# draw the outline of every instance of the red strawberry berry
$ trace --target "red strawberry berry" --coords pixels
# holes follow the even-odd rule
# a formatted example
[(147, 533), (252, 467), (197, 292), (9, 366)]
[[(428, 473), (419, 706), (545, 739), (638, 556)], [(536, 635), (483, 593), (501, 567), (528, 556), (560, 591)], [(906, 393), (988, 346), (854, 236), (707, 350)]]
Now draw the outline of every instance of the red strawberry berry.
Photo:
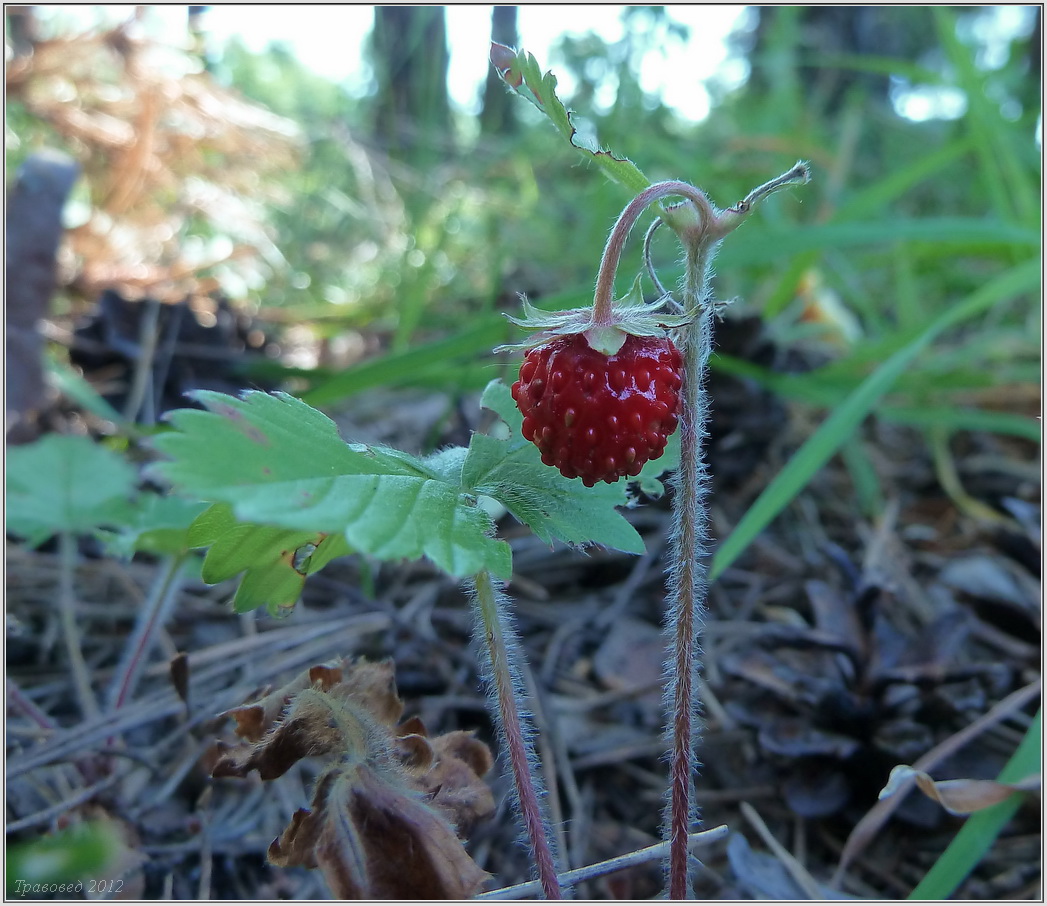
[(677, 427), (682, 357), (669, 338), (628, 335), (618, 352), (609, 356), (592, 348), (582, 333), (562, 336), (530, 350), (523, 361), (519, 380), (512, 385), (512, 395), (524, 417), (522, 433), (540, 449), (544, 463), (556, 466), (566, 478), (580, 477), (589, 488), (599, 481), (614, 482), (624, 475), (636, 476), (647, 461), (661, 457), (668, 438)]

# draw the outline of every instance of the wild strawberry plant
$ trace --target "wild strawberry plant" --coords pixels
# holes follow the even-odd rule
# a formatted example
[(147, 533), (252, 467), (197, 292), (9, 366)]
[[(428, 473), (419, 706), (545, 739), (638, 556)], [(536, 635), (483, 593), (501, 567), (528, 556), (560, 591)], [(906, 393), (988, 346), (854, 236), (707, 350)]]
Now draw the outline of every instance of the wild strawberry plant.
[[(175, 430), (153, 440), (166, 459), (154, 471), (181, 492), (211, 502), (190, 529), (190, 544), (208, 548), (202, 577), (213, 583), (245, 571), (234, 605), (240, 612), (264, 605), (273, 613), (294, 605), (306, 577), (342, 554), (357, 553), (384, 560), (425, 559), (468, 584), (477, 614), (477, 631), (487, 655), (487, 680), (542, 888), (548, 899), (561, 897), (557, 861), (541, 805), (541, 789), (522, 701), (519, 650), (503, 585), (512, 575), (511, 549), (498, 535), (486, 503), (494, 500), (546, 542), (555, 539), (580, 547), (594, 544), (640, 554), (644, 542), (618, 509), (628, 503), (625, 476), (653, 488), (662, 472), (675, 467), (671, 556), (667, 700), (670, 709), (671, 791), (667, 823), (670, 897), (690, 896), (689, 836), (696, 819), (694, 800), (697, 637), (706, 586), (705, 468), (701, 448), (708, 408), (703, 389), (715, 309), (709, 285), (711, 261), (721, 240), (742, 221), (757, 201), (778, 188), (807, 181), (807, 166), (799, 164), (725, 211), (716, 209), (701, 190), (684, 182), (650, 183), (633, 163), (579, 144), (568, 112), (555, 96), (555, 77), (540, 71), (533, 57), (494, 45), (491, 59), (507, 84), (542, 109), (562, 133), (612, 177), (637, 193), (615, 224), (599, 267), (592, 308), (550, 314), (527, 307), (519, 325), (537, 332), (512, 389), (495, 380), (480, 401), (500, 417), (509, 436), (474, 433), (469, 444), (419, 458), (387, 447), (346, 443), (328, 417), (288, 394), (245, 393), (240, 399), (204, 390), (194, 395), (205, 411), (178, 410), (169, 417)], [(664, 223), (674, 230), (684, 250), (685, 278), (676, 302), (648, 267), (660, 298), (650, 305), (640, 297), (639, 284), (621, 301), (611, 298), (622, 249), (638, 218), (653, 205), (659, 205), (652, 230)], [(669, 441), (679, 424), (679, 445)]]

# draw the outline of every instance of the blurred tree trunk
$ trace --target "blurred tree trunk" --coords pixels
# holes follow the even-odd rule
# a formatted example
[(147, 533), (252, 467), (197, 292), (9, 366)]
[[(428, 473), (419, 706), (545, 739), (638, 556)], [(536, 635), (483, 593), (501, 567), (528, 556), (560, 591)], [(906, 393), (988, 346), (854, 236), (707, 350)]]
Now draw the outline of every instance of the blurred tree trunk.
[(375, 134), (386, 146), (391, 155), (417, 163), (422, 158), (431, 157), (434, 144), (445, 149), (451, 143), (450, 110), (447, 87), (449, 56), (447, 45), (445, 10), (444, 6), (376, 6), (371, 45), (371, 53), (377, 85), (374, 113)]
[(63, 233), (62, 212), (66, 201), (80, 173), (79, 165), (65, 154), (43, 149), (30, 155), (19, 169), (7, 198), (6, 223), (6, 392), (5, 409), (6, 435), (9, 443), (23, 443), (36, 438), (35, 417), (45, 398), (43, 338), (38, 324), (48, 313), (55, 288), (56, 257)]
[(879, 56), (915, 62), (925, 51), (937, 46), (937, 36), (929, 7), (849, 6), (823, 6), (761, 7), (752, 55), (754, 84), (770, 91), (783, 74), (775, 71), (774, 59), (780, 66), (782, 53), (790, 53), (796, 70), (791, 76), (799, 79), (805, 100), (829, 113), (839, 112), (852, 89), (864, 89), (870, 100), (889, 103), (890, 76), (884, 73), (864, 72), (842, 67), (802, 65), (804, 61), (848, 55)]
[[(484, 135), (509, 135), (516, 131), (517, 123), (515, 115), (516, 105), (493, 66), (489, 65), (484, 90), (482, 111), (480, 118), (481, 130)], [(491, 38), (493, 42), (515, 48), (518, 43), (518, 30), (517, 26), (518, 6), (493, 6)]]

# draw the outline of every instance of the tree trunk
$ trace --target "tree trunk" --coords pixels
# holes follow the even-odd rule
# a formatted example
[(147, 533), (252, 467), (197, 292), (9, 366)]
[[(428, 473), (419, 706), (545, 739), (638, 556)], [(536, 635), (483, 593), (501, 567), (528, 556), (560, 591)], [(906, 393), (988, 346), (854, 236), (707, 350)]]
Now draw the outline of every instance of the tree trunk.
[[(752, 56), (754, 84), (770, 89), (779, 75), (759, 63), (762, 58), (777, 57), (781, 50), (788, 49), (794, 59), (795, 71), (807, 101), (830, 114), (838, 112), (853, 89), (863, 89), (871, 101), (889, 104), (890, 77), (886, 73), (864, 72), (845, 67), (805, 65), (799, 62), (843, 55), (876, 56), (914, 61), (938, 43), (930, 8), (924, 7), (852, 6), (761, 7)], [(776, 51), (775, 45), (784, 42), (789, 46)], [(794, 32), (788, 38), (780, 32)]]
[[(485, 135), (509, 135), (515, 133), (517, 126), (515, 114), (517, 106), (493, 66), (489, 66), (484, 90), (482, 111), (480, 118), (481, 132)], [(518, 6), (493, 6), (491, 41), (510, 47), (516, 47), (518, 43), (518, 30), (517, 26)]]
[(372, 44), (372, 60), (378, 88), (375, 100), (374, 120), (376, 137), (385, 145), (391, 155), (417, 163), (433, 156), (434, 147), (447, 149), (451, 140), (450, 109), (447, 88), (449, 58), (446, 35), (445, 10), (443, 6), (376, 6)]
[(30, 155), (19, 170), (7, 198), (6, 225), (6, 374), (7, 378), (5, 408), (8, 443), (22, 443), (36, 438), (35, 417), (45, 398), (43, 343), (38, 324), (48, 313), (55, 288), (56, 256), (63, 233), (62, 210), (80, 172), (80, 166), (65, 154), (43, 149)]

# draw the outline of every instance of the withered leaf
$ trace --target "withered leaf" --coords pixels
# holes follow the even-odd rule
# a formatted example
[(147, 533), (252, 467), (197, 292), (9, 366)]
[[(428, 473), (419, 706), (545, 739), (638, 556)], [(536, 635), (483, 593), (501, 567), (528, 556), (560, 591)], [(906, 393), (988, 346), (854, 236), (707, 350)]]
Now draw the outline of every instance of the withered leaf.
[(478, 822), (495, 813), (495, 803), (491, 790), (481, 779), (493, 768), (493, 758), (489, 748), (470, 733), (463, 731), (455, 731), (436, 738), (432, 741), (436, 762), (419, 782), (419, 786), (431, 796), (431, 803), (446, 813), (461, 834), (468, 835)]
[(341, 766), (330, 769), (318, 782), (310, 810), (298, 810), (285, 832), (270, 847), (268, 856), (273, 865), (320, 867), (335, 897), (343, 899), (466, 899), (475, 895), (488, 875), (471, 859), (445, 818), (422, 800), (393, 773), (386, 773), (362, 763), (353, 767)]
[(257, 770), (264, 781), (281, 776), (301, 758), (332, 755), (357, 761), (364, 761), (370, 752), (381, 752), (388, 743), (388, 731), (376, 724), (368, 712), (348, 695), (337, 695), (345, 684), (338, 684), (329, 693), (316, 689), (305, 689), (295, 695), (287, 707), (286, 716), (259, 742), (224, 749), (212, 772), (214, 777), (245, 776), (252, 770)]
[(1041, 786), (1041, 779), (1039, 775), (1030, 776), (1017, 783), (1004, 783), (997, 781), (974, 779), (962, 779), (935, 781), (929, 774), (906, 765), (899, 765), (892, 769), (886, 785), (879, 795), (880, 799), (887, 798), (897, 792), (907, 780), (914, 779), (917, 786), (925, 796), (937, 802), (947, 811), (954, 815), (967, 815), (994, 805), (1008, 798), (1016, 792), (1039, 793)]
[(458, 837), (495, 811), (494, 797), (482, 778), (494, 764), (489, 748), (470, 734), (459, 730), (430, 740), (423, 722), (415, 717), (397, 726), (404, 707), (396, 692), (392, 661), (313, 668), (259, 702), (231, 712), (238, 720), (238, 731), (255, 741), (223, 748), (211, 774), (216, 777), (244, 776), (256, 769), (264, 781), (283, 775), (299, 758), (324, 756), (332, 762), (317, 782), (310, 809), (299, 809), (281, 836), (270, 846), (269, 857), (274, 864), (321, 868), (336, 897), (374, 899), (461, 899), (474, 895), (487, 875), (467, 855)]
[(231, 716), (236, 720), (236, 735), (251, 742), (258, 742), (271, 728), (297, 693), (316, 686), (325, 692), (342, 680), (342, 661), (332, 665), (318, 665), (301, 672), (279, 689), (270, 692), (258, 701), (228, 710), (219, 716)]
[(395, 728), (403, 711), (403, 703), (398, 696), (395, 679), (395, 667), (391, 658), (375, 663), (362, 661), (355, 663), (345, 671), (344, 680), (331, 690), (333, 696), (344, 695), (366, 710), (373, 719), (391, 729)]

